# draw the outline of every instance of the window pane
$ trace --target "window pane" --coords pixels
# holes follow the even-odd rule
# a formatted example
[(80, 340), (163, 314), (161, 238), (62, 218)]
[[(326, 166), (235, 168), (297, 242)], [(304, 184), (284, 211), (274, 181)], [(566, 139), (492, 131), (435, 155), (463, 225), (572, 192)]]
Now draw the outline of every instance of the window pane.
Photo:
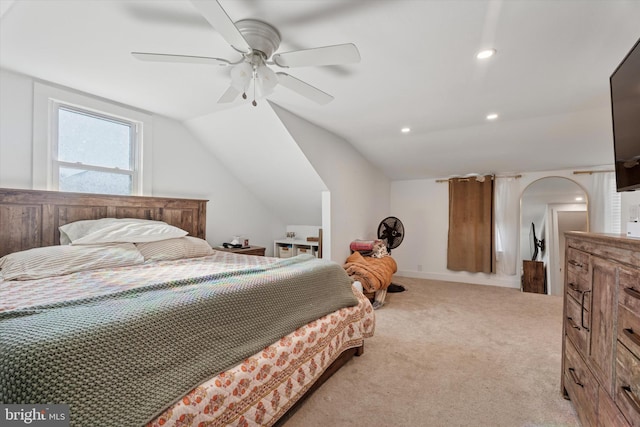
[(120, 174), (61, 167), (59, 177), (59, 190), (69, 192), (97, 193), (104, 194), (127, 195), (132, 194), (132, 179), (131, 175)]
[(84, 164), (107, 167), (115, 167), (131, 170), (131, 127), (126, 124), (110, 121), (102, 118), (86, 115), (81, 113), (60, 108), (59, 112), (58, 135), (58, 159), (67, 162), (80, 162)]

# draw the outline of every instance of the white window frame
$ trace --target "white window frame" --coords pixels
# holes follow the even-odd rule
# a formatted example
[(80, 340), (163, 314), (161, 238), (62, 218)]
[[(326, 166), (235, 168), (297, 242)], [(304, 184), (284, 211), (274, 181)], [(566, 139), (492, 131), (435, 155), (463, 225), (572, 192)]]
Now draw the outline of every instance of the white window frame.
[[(140, 194), (139, 190), (139, 157), (138, 148), (141, 142), (139, 136), (140, 123), (135, 121), (106, 115), (82, 108), (72, 106), (56, 101), (52, 101), (51, 120), (51, 132), (50, 139), (52, 146), (52, 174), (51, 181), (54, 189), (59, 190), (59, 173), (60, 167), (82, 170), (112, 173), (130, 176), (132, 185), (130, 194)], [(128, 169), (122, 169), (118, 167), (105, 167), (86, 164), (79, 162), (69, 162), (60, 160), (58, 156), (59, 152), (58, 148), (59, 138), (59, 113), (61, 109), (74, 113), (88, 116), (94, 118), (108, 121), (130, 127), (130, 154), (129, 152), (130, 163)]]
[[(67, 109), (73, 110), (109, 120), (135, 124), (135, 144), (132, 144), (135, 176), (132, 182), (132, 190), (131, 195), (152, 195), (152, 175), (153, 119), (150, 114), (107, 100), (65, 88), (51, 86), (40, 82), (34, 82), (33, 154), (33, 189), (58, 191), (59, 167), (63, 165), (79, 166), (72, 163), (61, 164), (57, 158), (58, 116), (58, 108), (62, 106)], [(82, 170), (94, 170), (114, 172), (115, 169), (96, 166), (83, 165)]]

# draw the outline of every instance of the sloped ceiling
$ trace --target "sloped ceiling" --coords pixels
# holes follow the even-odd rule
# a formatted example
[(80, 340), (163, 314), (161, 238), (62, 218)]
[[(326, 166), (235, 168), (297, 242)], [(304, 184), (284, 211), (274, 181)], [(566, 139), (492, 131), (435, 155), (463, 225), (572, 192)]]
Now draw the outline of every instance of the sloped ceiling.
[[(427, 178), (469, 173), (536, 171), (609, 164), (613, 161), (608, 82), (609, 76), (640, 36), (640, 2), (636, 0), (585, 1), (512, 0), (443, 1), (399, 0), (219, 0), (232, 19), (259, 18), (277, 26), (283, 38), (280, 51), (350, 42), (357, 44), (363, 60), (358, 64), (292, 69), (289, 73), (335, 96), (334, 102), (320, 107), (279, 87), (271, 98), (284, 108), (345, 138), (392, 179)], [(189, 1), (52, 0), (44, 1), (16, 1), (8, 8), (3, 4), (0, 26), (0, 66), (180, 120), (220, 114), (245, 126), (238, 104), (222, 106), (215, 102), (228, 86), (228, 68), (197, 65), (145, 63), (135, 60), (129, 52), (140, 51), (223, 57), (234, 60), (240, 57), (202, 17)], [(496, 57), (480, 63), (474, 54), (488, 46), (497, 49)], [(484, 117), (492, 111), (501, 114), (498, 120), (488, 123)], [(401, 126), (411, 126), (411, 134), (399, 134)]]
[[(248, 188), (286, 224), (299, 225), (322, 225), (322, 192), (327, 188), (298, 146), (267, 102), (262, 102), (256, 107), (246, 104), (230, 109), (197, 117), (186, 121), (185, 126), (216, 155), (238, 180)], [(225, 209), (234, 210), (234, 206), (216, 206), (216, 209)]]

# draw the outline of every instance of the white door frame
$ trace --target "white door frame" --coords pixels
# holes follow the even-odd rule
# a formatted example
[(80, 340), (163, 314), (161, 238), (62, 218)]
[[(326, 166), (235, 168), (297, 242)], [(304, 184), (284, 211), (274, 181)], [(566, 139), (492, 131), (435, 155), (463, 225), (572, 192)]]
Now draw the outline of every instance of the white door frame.
[(560, 264), (560, 251), (565, 249), (559, 247), (558, 212), (561, 211), (587, 211), (587, 203), (578, 203), (576, 204), (547, 204), (547, 224), (545, 236), (546, 240), (545, 244), (546, 248), (549, 252), (549, 265), (547, 271), (547, 294), (552, 295), (552, 291), (557, 287), (562, 288), (564, 280), (564, 266)]

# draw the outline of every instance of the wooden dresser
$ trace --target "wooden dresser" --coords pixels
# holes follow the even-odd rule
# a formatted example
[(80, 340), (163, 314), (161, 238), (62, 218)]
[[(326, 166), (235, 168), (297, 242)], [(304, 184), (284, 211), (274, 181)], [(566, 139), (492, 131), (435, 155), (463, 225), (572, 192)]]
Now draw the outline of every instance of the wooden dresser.
[(564, 305), (563, 350), (561, 387), (562, 393), (572, 401), (583, 426), (627, 426), (640, 427), (640, 240), (619, 236), (577, 232), (568, 232), (566, 236), (566, 256)]

